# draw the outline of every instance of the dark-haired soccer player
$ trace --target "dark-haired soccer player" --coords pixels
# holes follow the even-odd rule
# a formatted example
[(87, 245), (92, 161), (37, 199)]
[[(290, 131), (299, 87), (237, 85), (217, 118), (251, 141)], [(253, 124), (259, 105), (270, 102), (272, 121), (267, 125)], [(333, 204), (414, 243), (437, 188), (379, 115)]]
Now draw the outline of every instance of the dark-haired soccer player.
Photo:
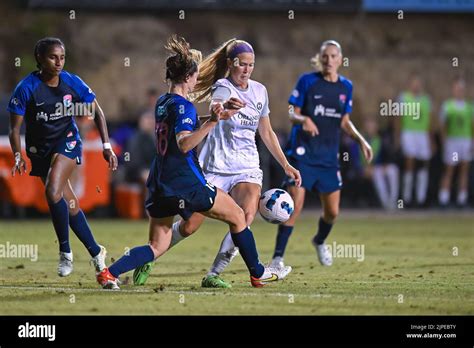
[(273, 259), (270, 265), (276, 267), (284, 267), (283, 256), (289, 237), (293, 231), (293, 227), (303, 207), (306, 191), (318, 192), (322, 205), (323, 213), (319, 220), (318, 230), (312, 242), (316, 249), (319, 260), (322, 265), (331, 266), (333, 257), (324, 242), (330, 231), (339, 212), (340, 192), (342, 185), (342, 180), (339, 168), (338, 156), (341, 128), (358, 142), (367, 161), (370, 162), (373, 156), (371, 147), (357, 130), (351, 121), (349, 115), (352, 110), (352, 82), (337, 73), (342, 61), (342, 50), (340, 44), (333, 40), (322, 42), (318, 55), (312, 60), (318, 71), (303, 74), (299, 79), (289, 99), (290, 109), (290, 119), (293, 124), (290, 138), (285, 150), (286, 155), (290, 163), (300, 171), (302, 179), (302, 187), (295, 186), (293, 180), (287, 179), (286, 186), (295, 203), (295, 209), (289, 220), (278, 227), (278, 231)]
[(118, 289), (118, 279), (119, 275), (149, 263), (163, 254), (169, 249), (173, 236), (172, 228), (174, 216), (179, 214), (184, 220), (188, 220), (198, 212), (205, 216), (226, 222), (229, 226), (233, 242), (238, 247), (250, 273), (251, 286), (260, 287), (284, 277), (284, 271), (265, 267), (260, 263), (253, 235), (247, 225), (244, 212), (228, 194), (206, 181), (199, 164), (195, 148), (218, 123), (220, 119), (229, 119), (236, 111), (224, 111), (223, 105), (219, 102), (212, 103), (212, 117), (200, 126), (195, 107), (187, 98), (196, 85), (199, 72), (198, 65), (201, 59), (200, 51), (191, 50), (185, 39), (174, 36), (169, 39), (166, 47), (172, 54), (166, 61), (166, 78), (170, 85), (169, 93), (164, 94), (158, 99), (155, 110), (157, 146), (156, 153), (147, 182), (148, 192), (146, 207), (150, 217), (149, 244), (131, 249), (128, 253), (98, 275), (96, 280), (105, 288)]
[[(99, 130), (104, 147), (103, 155), (112, 170), (117, 169), (117, 159), (112, 150), (108, 135), (105, 117), (92, 91), (78, 76), (63, 70), (65, 62), (65, 45), (60, 39), (47, 37), (38, 41), (35, 47), (34, 54), (39, 70), (31, 73), (18, 84), (9, 102), (8, 110), (11, 114), (9, 137), (11, 146), (15, 159), (12, 176), (17, 172), (21, 175), (26, 172), (26, 163), (21, 154), (20, 130), (23, 120), (26, 124), (26, 152), (32, 163), (30, 175), (40, 177), (45, 185), (45, 191), (55, 231), (59, 242), (60, 256), (58, 271), (59, 276), (67, 276), (73, 271), (73, 256), (69, 242), (69, 225), (88, 251), (98, 273), (105, 268), (106, 249), (96, 243), (70, 183), (69, 179), (76, 167), (81, 162), (82, 150), (81, 139), (73, 116), (91, 115), (93, 110), (98, 111), (94, 120)], [(78, 114), (77, 110), (84, 111), (84, 114)]]

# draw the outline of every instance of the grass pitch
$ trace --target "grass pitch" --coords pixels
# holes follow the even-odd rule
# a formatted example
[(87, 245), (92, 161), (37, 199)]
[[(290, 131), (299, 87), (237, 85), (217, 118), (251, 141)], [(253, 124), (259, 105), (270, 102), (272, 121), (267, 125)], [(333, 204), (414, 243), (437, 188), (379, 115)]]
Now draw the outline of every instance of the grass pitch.
[[(351, 257), (336, 257), (332, 267), (320, 267), (310, 240), (315, 231), (318, 211), (307, 212), (298, 223), (287, 247), (285, 262), (293, 267), (293, 271), (284, 281), (259, 289), (250, 287), (248, 272), (242, 259), (239, 255), (222, 276), (233, 284), (230, 290), (200, 288), (201, 279), (212, 262), (227, 228), (222, 222), (207, 221), (196, 234), (182, 242), (158, 260), (146, 286), (134, 287), (131, 283), (131, 272), (122, 276), (122, 280), (129, 278), (129, 285), (123, 285), (120, 292), (101, 290), (95, 280), (93, 267), (89, 263), (88, 253), (71, 232), (71, 243), (74, 254), (74, 273), (65, 279), (56, 275), (57, 260), (57, 245), (51, 222), (46, 220), (0, 222), (0, 244), (38, 244), (38, 260), (34, 262), (24, 258), (0, 258), (0, 315), (30, 314), (37, 315), (65, 314), (110, 315), (308, 315), (421, 314), (425, 315), (448, 314), (474, 314), (474, 222), (472, 215), (447, 213), (440, 216), (435, 213), (386, 215), (375, 213), (353, 213), (343, 211), (328, 240), (328, 244), (347, 245), (364, 245), (364, 260)], [(148, 221), (133, 222), (120, 220), (90, 220), (97, 241), (108, 248), (108, 262), (121, 256), (125, 249), (147, 242)], [(257, 218), (252, 227), (262, 262), (268, 262), (272, 255), (277, 227)]]

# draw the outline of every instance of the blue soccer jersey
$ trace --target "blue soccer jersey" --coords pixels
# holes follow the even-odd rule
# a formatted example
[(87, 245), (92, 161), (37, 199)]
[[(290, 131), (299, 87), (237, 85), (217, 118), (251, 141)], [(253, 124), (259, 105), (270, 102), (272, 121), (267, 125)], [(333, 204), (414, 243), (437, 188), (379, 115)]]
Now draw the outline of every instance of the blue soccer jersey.
[(304, 131), (301, 124), (293, 125), (289, 141), (285, 149), (285, 153), (288, 157), (309, 165), (325, 167), (339, 167), (338, 157), (340, 137), (340, 128), (343, 115), (352, 112), (352, 83), (347, 79), (339, 75), (337, 82), (330, 82), (325, 80), (320, 72), (313, 72), (311, 73), (303, 74), (299, 79), (296, 86), (289, 99), (289, 104), (300, 107), (302, 115), (310, 117), (318, 128), (320, 134), (313, 137)]
[(57, 87), (51, 87), (42, 82), (38, 72), (31, 73), (17, 85), (10, 100), (7, 110), (13, 113), (24, 117), (26, 128), (26, 152), (39, 157), (48, 157), (56, 146), (57, 142), (67, 137), (71, 139), (71, 134), (75, 137), (75, 141), (80, 141), (79, 133), (73, 117), (78, 103), (93, 103), (95, 95), (89, 87), (76, 75), (63, 71), (59, 74), (59, 83)]
[(206, 185), (197, 157), (196, 148), (185, 154), (179, 150), (176, 140), (176, 134), (184, 131), (188, 131), (192, 132), (199, 128), (199, 123), (197, 113), (193, 104), (181, 96), (172, 93), (168, 93), (163, 95), (158, 99), (155, 110), (155, 118), (156, 122), (155, 129), (157, 144), (157, 151), (150, 172), (147, 183), (148, 188), (151, 196), (176, 196), (194, 191), (201, 187)]

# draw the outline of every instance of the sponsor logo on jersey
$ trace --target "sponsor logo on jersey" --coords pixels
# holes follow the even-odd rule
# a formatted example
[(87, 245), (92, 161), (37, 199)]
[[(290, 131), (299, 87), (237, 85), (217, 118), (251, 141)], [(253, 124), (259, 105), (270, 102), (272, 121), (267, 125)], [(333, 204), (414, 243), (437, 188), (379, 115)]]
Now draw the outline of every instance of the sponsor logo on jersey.
[(314, 99), (318, 99), (322, 98), (322, 95), (314, 95)]
[(315, 116), (322, 115), (324, 115), (325, 111), (325, 109), (323, 105), (319, 104), (315, 107), (314, 114)]
[(37, 152), (37, 148), (33, 146), (32, 145), (29, 149), (30, 153), (36, 154)]
[(73, 133), (71, 130), (70, 133), (69, 131), (66, 137), (70, 137), (74, 134)]
[(341, 113), (338, 112), (337, 113), (335, 108), (325, 108), (323, 105), (319, 104), (315, 107), (314, 112), (314, 116), (318, 116), (319, 115), (327, 117), (340, 118), (341, 118)]
[(70, 107), (72, 104), (72, 95), (70, 94), (66, 94), (68, 95), (63, 96), (63, 103), (65, 107)]
[(37, 113), (36, 118), (37, 122), (38, 121), (41, 119), (43, 119), (46, 123), (48, 120), (48, 115), (44, 112), (39, 112), (41, 113)]

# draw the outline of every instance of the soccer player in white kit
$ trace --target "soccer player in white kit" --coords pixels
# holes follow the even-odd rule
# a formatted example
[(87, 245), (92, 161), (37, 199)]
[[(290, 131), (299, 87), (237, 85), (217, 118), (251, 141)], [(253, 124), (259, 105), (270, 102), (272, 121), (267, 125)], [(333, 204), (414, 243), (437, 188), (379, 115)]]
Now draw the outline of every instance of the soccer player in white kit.
[[(240, 207), (244, 210), (246, 221), (250, 227), (256, 214), (262, 186), (263, 174), (259, 164), (259, 157), (255, 141), (255, 136), (257, 131), (270, 152), (282, 167), (287, 175), (295, 180), (298, 186), (302, 183), (299, 171), (289, 164), (282, 150), (269, 120), (268, 94), (264, 85), (249, 78), (254, 70), (255, 56), (251, 44), (241, 40), (231, 39), (223, 44), (201, 63), (198, 82), (194, 90), (197, 96), (196, 101), (207, 101), (211, 97), (212, 103), (222, 102), (225, 108), (234, 114), (230, 119), (220, 122), (209, 134), (200, 153), (199, 160), (207, 181), (229, 193)], [(230, 288), (230, 285), (218, 276), (238, 253), (230, 234), (226, 233), (218, 253), (208, 273), (202, 280), (202, 287)], [(197, 230), (206, 218), (200, 214), (194, 214), (188, 221), (180, 220), (174, 223), (171, 247)], [(136, 270), (133, 278), (136, 285), (144, 284), (151, 269), (151, 263)], [(291, 271), (291, 266), (286, 266), (278, 273), (286, 275)]]

